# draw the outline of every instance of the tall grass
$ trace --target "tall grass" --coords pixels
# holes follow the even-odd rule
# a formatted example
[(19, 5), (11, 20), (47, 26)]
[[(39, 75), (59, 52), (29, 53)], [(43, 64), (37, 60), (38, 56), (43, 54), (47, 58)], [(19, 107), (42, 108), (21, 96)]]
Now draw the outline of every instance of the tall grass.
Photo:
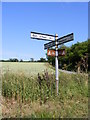
[[(88, 77), (87, 75), (79, 74), (71, 74), (73, 75), (62, 73), (60, 71), (59, 78), (59, 93), (58, 97), (56, 94), (55, 83), (55, 74), (50, 74), (52, 73), (46, 71), (42, 74), (38, 74), (37, 76), (31, 77), (33, 76), (29, 77), (23, 74), (11, 74), (10, 72), (6, 72), (2, 77), (2, 94), (6, 99), (9, 98), (9, 99), (13, 98), (17, 101), (24, 103), (33, 103), (34, 106), (34, 104), (39, 102), (39, 106), (40, 104), (41, 108), (36, 108), (36, 110), (33, 109), (33, 106), (32, 108), (33, 112), (29, 115), (24, 115), (27, 117), (42, 117), (40, 118), (47, 117), (87, 117), (88, 113)], [(49, 105), (48, 110), (44, 107), (42, 110), (42, 106), (47, 104), (48, 103)], [(36, 104), (35, 106), (37, 106)], [(41, 110), (38, 110), (39, 109)]]
[(48, 82), (46, 78), (45, 79), (45, 74), (44, 74), (41, 76), (40, 76), (42, 80), (43, 81), (38, 81), (39, 79), (38, 77), (32, 78), (34, 77), (27, 77), (22, 74), (20, 75), (11, 74), (7, 72), (8, 73), (5, 73), (2, 79), (3, 80), (2, 85), (2, 95), (5, 97), (12, 98), (13, 96), (16, 100), (20, 99), (23, 103), (23, 101), (34, 101), (39, 99), (40, 100), (44, 102), (53, 96), (54, 96), (55, 92), (55, 81), (54, 83), (55, 79), (53, 74), (53, 76), (49, 76), (48, 78)]

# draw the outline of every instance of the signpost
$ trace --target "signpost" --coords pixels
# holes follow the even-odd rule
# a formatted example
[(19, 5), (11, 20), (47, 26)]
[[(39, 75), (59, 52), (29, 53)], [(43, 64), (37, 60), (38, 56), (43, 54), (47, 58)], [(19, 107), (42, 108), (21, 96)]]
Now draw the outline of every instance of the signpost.
[(44, 34), (35, 32), (31, 32), (31, 38), (33, 39), (46, 40), (50, 41), (54, 41), (55, 37), (54, 35)]
[(39, 33), (35, 32), (31, 32), (31, 37), (32, 39), (45, 40), (51, 41), (51, 42), (44, 44), (44, 49), (48, 49), (54, 47), (55, 47), (55, 50), (47, 50), (47, 55), (50, 56), (55, 56), (55, 68), (56, 72), (55, 70), (56, 80), (56, 91), (58, 96), (58, 56), (64, 56), (65, 54), (65, 49), (59, 50), (58, 49), (58, 45), (64, 44), (64, 43), (72, 41), (74, 39), (73, 34), (73, 33), (67, 35), (62, 37), (58, 38), (58, 36), (56, 33), (55, 36), (53, 35)]
[(47, 49), (52, 47), (55, 46), (55, 41), (54, 41), (44, 44), (44, 49)]
[[(58, 39), (57, 40), (57, 45), (61, 45), (62, 44), (73, 40), (73, 33), (72, 33), (70, 34), (69, 34)], [(52, 47), (55, 46), (55, 41), (54, 41), (44, 44), (44, 49), (47, 49)]]
[(47, 50), (47, 56), (55, 56), (55, 50)]
[(55, 70), (56, 80), (56, 92), (58, 96), (58, 46), (57, 42), (58, 36), (59, 35), (55, 34), (55, 48), (56, 52), (55, 57), (55, 68), (56, 72)]
[[(54, 56), (55, 58), (55, 49), (47, 49), (47, 56)], [(58, 52), (58, 56), (65, 56), (65, 49), (59, 49)]]
[(73, 40), (73, 33), (69, 34), (60, 38), (57, 40), (59, 46), (60, 45), (62, 44)]
[(58, 56), (65, 56), (65, 49), (61, 49), (59, 50), (58, 51)]

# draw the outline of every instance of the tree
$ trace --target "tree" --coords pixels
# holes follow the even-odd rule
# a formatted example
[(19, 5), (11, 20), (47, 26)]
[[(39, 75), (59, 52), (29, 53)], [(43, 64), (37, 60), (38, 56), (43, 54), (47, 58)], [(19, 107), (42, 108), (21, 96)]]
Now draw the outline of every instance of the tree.
[(30, 58), (30, 61), (33, 62), (34, 62), (34, 58)]
[(44, 58), (39, 58), (41, 59), (37, 61), (39, 62), (46, 62), (46, 59)]
[(9, 61), (12, 62), (18, 62), (20, 61), (16, 58), (12, 58), (14, 59), (10, 58)]
[(21, 59), (20, 62), (23, 62), (23, 59)]
[[(66, 69), (67, 67), (67, 70), (74, 70), (77, 71), (75, 70), (80, 68), (78, 68), (80, 65), (79, 66), (82, 57), (84, 59), (87, 59), (87, 57), (85, 58), (85, 57), (88, 52), (88, 47), (90, 52), (90, 39), (88, 43), (88, 39), (87, 41), (79, 43), (78, 41), (76, 44), (75, 44), (69, 47), (63, 46), (65, 45), (60, 46), (59, 50), (60, 49), (61, 49), (65, 48), (66, 54), (65, 56), (59, 56), (58, 58), (59, 68), (62, 68), (60, 69), (65, 68)], [(53, 57), (47, 56), (48, 62), (55, 66), (55, 57)], [(82, 64), (83, 64), (84, 69), (83, 70), (88, 68), (86, 67), (88, 66), (85, 62), (85, 60), (83, 60)], [(89, 65), (89, 69), (90, 71), (90, 67)], [(89, 62), (90, 60), (90, 59), (88, 60)], [(75, 66), (77, 66), (77, 65), (78, 64), (78, 67)], [(84, 70), (86, 71), (88, 70)]]

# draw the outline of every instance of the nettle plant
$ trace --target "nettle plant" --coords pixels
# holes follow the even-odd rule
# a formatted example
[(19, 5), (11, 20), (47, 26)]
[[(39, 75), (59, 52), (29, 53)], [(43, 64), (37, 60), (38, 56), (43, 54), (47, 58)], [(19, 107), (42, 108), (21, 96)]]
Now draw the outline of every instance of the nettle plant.
[(46, 69), (44, 72), (44, 74), (40, 75), (38, 72), (38, 79), (37, 79), (39, 87), (40, 96), (40, 100), (45, 103), (49, 98), (53, 98), (53, 97), (55, 94), (55, 75), (53, 73), (51, 74), (50, 75)]

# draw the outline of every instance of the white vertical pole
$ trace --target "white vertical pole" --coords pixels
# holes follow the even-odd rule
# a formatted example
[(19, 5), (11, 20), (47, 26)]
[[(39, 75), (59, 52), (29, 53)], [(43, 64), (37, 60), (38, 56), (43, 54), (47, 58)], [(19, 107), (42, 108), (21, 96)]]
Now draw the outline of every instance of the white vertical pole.
[(56, 74), (55, 72), (56, 76), (56, 92), (58, 96), (58, 47), (57, 42), (58, 36), (59, 35), (55, 34), (55, 48), (56, 52), (55, 57), (55, 64)]

